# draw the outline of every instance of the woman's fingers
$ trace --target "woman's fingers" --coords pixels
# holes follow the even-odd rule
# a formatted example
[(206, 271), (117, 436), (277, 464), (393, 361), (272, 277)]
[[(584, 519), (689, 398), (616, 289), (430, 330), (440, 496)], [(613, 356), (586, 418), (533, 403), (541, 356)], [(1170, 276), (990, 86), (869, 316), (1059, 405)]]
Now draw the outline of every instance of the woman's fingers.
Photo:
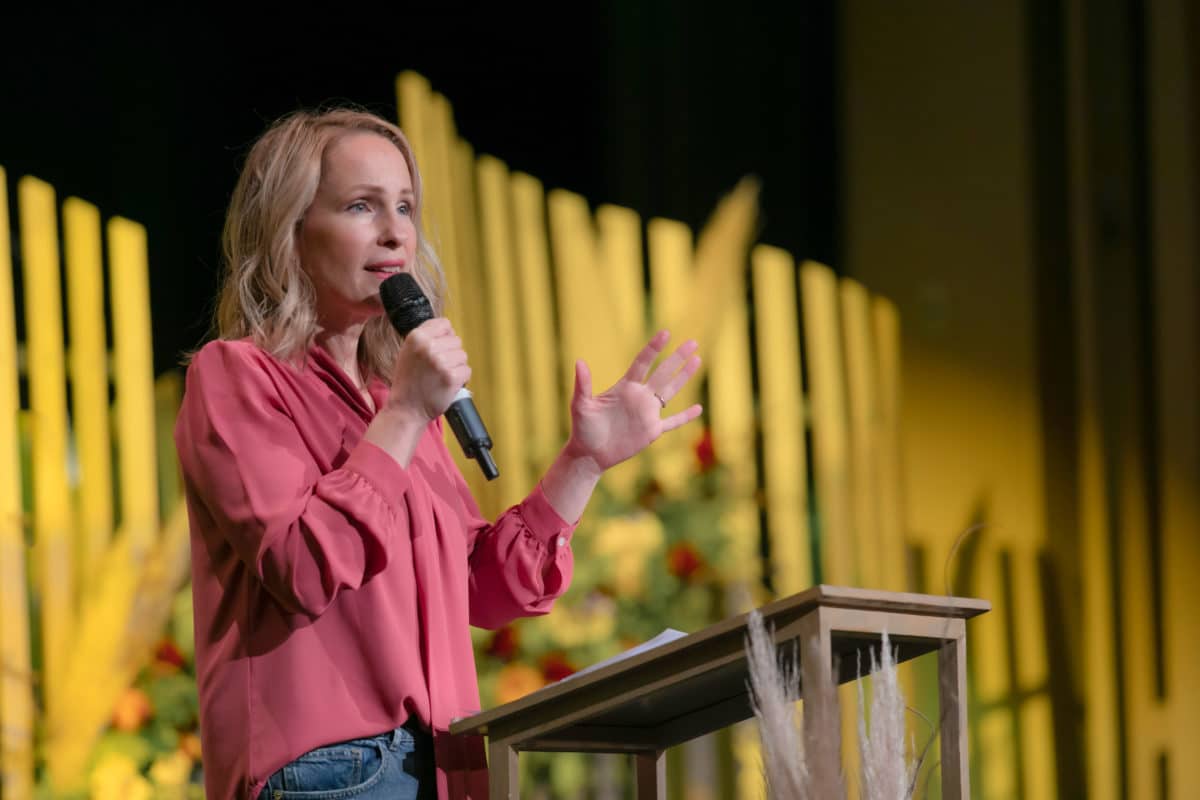
[(661, 362), (645, 382), (649, 389), (664, 400), (669, 401), (696, 371), (700, 364), (700, 359), (696, 352), (699, 345), (693, 340), (687, 340), (669, 356)]
[(685, 410), (672, 415), (662, 420), (662, 430), (664, 433), (675, 429), (699, 417), (702, 412), (702, 406), (698, 404), (694, 404)]
[(697, 371), (701, 363), (701, 358), (697, 355), (691, 355), (684, 364), (683, 368), (674, 374), (665, 385), (655, 393), (666, 403), (670, 401), (683, 387)]
[(670, 336), (669, 331), (661, 330), (653, 336), (637, 355), (624, 376), (627, 380), (637, 383), (645, 382), (653, 363), (669, 340)]

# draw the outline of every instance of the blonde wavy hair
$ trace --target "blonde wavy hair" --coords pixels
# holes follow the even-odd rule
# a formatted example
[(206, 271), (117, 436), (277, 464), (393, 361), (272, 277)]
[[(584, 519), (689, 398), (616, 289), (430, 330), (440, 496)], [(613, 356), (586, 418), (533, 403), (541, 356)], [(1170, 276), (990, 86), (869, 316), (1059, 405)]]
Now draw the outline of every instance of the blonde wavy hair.
[[(349, 107), (293, 112), (276, 121), (252, 146), (235, 187), (226, 216), (222, 240), (224, 270), (213, 324), (219, 339), (251, 338), (259, 347), (288, 362), (302, 363), (318, 332), (315, 289), (301, 266), (297, 245), (300, 223), (318, 191), (323, 153), (338, 138), (352, 132), (372, 132), (389, 140), (400, 150), (408, 166), (414, 193), (413, 217), (417, 232), (416, 264), (413, 274), (439, 316), (444, 306), (445, 280), (437, 255), (421, 229), (422, 185), (412, 148), (399, 127), (368, 111)], [(360, 338), (358, 357), (363, 374), (388, 381), (401, 339), (384, 315), (368, 321)]]

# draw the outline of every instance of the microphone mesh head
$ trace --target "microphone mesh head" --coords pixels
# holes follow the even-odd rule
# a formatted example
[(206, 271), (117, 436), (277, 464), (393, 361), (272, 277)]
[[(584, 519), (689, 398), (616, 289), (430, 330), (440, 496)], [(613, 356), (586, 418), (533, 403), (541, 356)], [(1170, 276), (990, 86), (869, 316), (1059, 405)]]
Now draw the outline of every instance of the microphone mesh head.
[(433, 318), (434, 314), (430, 303), (411, 274), (399, 273), (386, 279), (380, 286), (380, 296), (386, 312), (395, 329), (402, 335), (406, 335), (426, 320)]

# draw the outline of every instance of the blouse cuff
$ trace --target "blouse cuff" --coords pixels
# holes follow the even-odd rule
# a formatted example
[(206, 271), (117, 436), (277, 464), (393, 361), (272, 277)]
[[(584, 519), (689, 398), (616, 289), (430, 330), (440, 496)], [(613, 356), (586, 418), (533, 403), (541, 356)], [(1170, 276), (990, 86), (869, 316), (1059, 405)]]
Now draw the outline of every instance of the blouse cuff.
[(400, 501), (402, 495), (410, 486), (409, 478), (404, 469), (388, 452), (366, 439), (361, 439), (342, 466), (343, 469), (356, 473), (374, 488), (393, 512), (399, 514), (401, 510)]
[(566, 545), (578, 523), (570, 523), (564, 520), (553, 507), (545, 496), (540, 481), (535, 489), (521, 504), (519, 510), (520, 516), (529, 532), (537, 539), (553, 549), (560, 548)]

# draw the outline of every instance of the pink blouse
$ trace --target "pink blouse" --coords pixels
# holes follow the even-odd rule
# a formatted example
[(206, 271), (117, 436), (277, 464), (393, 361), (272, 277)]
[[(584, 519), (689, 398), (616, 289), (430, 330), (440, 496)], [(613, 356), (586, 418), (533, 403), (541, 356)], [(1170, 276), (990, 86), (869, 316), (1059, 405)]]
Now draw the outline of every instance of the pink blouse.
[[(481, 741), (453, 740), (444, 733), (452, 720), (480, 710), (469, 625), (494, 629), (520, 616), (546, 614), (570, 581), (573, 565), (569, 541), (574, 525), (561, 520), (539, 488), (491, 525), (481, 515), (443, 441), (441, 420), (428, 426), (407, 469), (362, 437), (373, 414), (351, 381), (323, 348), (311, 350), (302, 369), (281, 362), (248, 341), (211, 341), (192, 360), (175, 434), (190, 515), (197, 669), (206, 788), (210, 800), (257, 798), (269, 774), (314, 747), (391, 730), (413, 716), (434, 732), (440, 797), (486, 797), (486, 770)], [(375, 380), (368, 389), (377, 409), (386, 401), (387, 385)]]

